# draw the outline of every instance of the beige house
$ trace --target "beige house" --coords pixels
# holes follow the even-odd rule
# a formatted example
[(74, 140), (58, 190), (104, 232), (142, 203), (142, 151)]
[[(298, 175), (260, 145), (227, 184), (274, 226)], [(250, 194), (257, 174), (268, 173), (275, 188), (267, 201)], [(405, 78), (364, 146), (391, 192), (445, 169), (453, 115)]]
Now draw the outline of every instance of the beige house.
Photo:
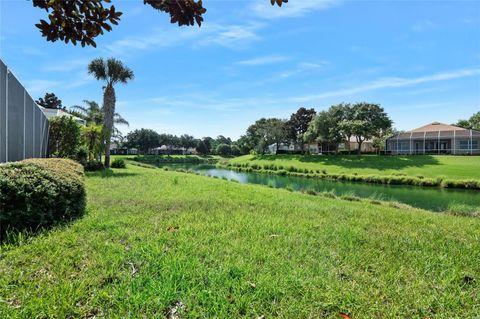
[(467, 155), (480, 155), (480, 131), (462, 128), (452, 125), (445, 124), (437, 122), (434, 122), (408, 132), (400, 133), (387, 139), (385, 150), (387, 154), (449, 154), (458, 155), (462, 154)]
[[(349, 151), (356, 152), (358, 149), (358, 143), (355, 136), (351, 136), (347, 144), (347, 141), (343, 142), (345, 143), (340, 143), (338, 147), (338, 150), (343, 152), (345, 151)], [(364, 153), (373, 153), (377, 151), (373, 146), (373, 141), (371, 140), (364, 140), (361, 146), (361, 152)]]

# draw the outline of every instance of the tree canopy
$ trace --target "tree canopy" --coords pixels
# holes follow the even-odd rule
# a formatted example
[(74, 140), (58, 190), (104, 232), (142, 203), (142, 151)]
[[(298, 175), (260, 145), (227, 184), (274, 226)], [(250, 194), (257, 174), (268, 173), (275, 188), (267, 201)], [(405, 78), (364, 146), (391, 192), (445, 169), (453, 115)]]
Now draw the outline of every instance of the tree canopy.
[(53, 93), (46, 93), (43, 99), (41, 96), (38, 100), (34, 101), (39, 105), (45, 108), (52, 109), (62, 109), (62, 101)]
[[(94, 39), (105, 32), (111, 31), (113, 26), (118, 24), (123, 13), (116, 10), (115, 6), (111, 4), (111, 0), (32, 0), (33, 6), (45, 10), (48, 14), (48, 19), (42, 19), (36, 25), (42, 35), (48, 41), (54, 42), (59, 40), (75, 45), (79, 42), (83, 47), (84, 45), (96, 47), (96, 43)], [(204, 19), (203, 16), (207, 10), (203, 6), (202, 0), (143, 0), (144, 4), (162, 12), (169, 14), (171, 23), (176, 23), (180, 26), (192, 26), (196, 24), (200, 27)], [(270, 0), (272, 5), (276, 4), (280, 6), (289, 0)]]
[(304, 140), (304, 135), (307, 131), (310, 123), (314, 116), (315, 116), (316, 112), (313, 108), (307, 109), (305, 107), (301, 107), (296, 112), (292, 114), (289, 120), (285, 123), (286, 127), (286, 131), (287, 137), (292, 139), (300, 145), (303, 153), (304, 146), (303, 148)]
[(480, 111), (475, 113), (467, 120), (459, 120), (456, 124), (456, 126), (462, 127), (467, 129), (471, 129), (480, 130)]
[(153, 130), (149, 129), (139, 129), (128, 133), (127, 136), (127, 141), (126, 143), (127, 147), (136, 148), (140, 150), (141, 152), (146, 153), (152, 148), (157, 147), (159, 143), (159, 134)]

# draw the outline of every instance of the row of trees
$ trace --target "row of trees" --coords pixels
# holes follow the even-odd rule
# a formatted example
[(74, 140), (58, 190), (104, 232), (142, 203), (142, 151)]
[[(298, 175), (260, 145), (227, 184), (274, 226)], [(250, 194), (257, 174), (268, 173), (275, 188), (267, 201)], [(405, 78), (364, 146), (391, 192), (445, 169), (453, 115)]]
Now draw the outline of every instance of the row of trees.
[(331, 106), (328, 110), (316, 113), (314, 109), (307, 109), (302, 107), (292, 114), (288, 120), (276, 118), (263, 118), (248, 127), (246, 134), (240, 137), (237, 143), (242, 154), (253, 151), (264, 154), (269, 145), (283, 143), (293, 143), (299, 146), (301, 153), (305, 152), (305, 144), (309, 143), (328, 144), (336, 148), (341, 143), (345, 143), (350, 146), (349, 140), (354, 136), (358, 144), (357, 150), (360, 154), (362, 143), (366, 140), (374, 139), (374, 144), (383, 145), (381, 140), (391, 133), (392, 122), (381, 106), (377, 104), (363, 102), (354, 104), (346, 103)]
[(199, 139), (187, 134), (179, 136), (164, 133), (160, 134), (151, 129), (146, 129), (142, 128), (129, 132), (120, 146), (121, 147), (137, 148), (141, 153), (145, 154), (149, 152), (149, 150), (165, 145), (171, 147), (176, 147), (188, 149), (194, 148), (199, 154), (208, 155), (206, 154), (235, 155), (239, 155), (240, 151), (230, 138), (221, 135), (216, 138), (206, 137)]

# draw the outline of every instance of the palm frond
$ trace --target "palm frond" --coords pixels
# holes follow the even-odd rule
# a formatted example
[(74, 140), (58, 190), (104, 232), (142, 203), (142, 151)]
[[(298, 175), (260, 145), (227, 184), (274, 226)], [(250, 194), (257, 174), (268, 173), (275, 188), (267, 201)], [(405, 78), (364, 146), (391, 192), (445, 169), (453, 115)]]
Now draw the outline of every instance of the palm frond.
[(129, 122), (125, 119), (118, 113), (115, 113), (114, 116), (114, 122), (115, 124), (119, 124), (129, 126)]
[(102, 58), (96, 58), (89, 63), (88, 68), (88, 73), (92, 75), (98, 80), (108, 80), (108, 74), (107, 76), (108, 68), (108, 67), (105, 62)]

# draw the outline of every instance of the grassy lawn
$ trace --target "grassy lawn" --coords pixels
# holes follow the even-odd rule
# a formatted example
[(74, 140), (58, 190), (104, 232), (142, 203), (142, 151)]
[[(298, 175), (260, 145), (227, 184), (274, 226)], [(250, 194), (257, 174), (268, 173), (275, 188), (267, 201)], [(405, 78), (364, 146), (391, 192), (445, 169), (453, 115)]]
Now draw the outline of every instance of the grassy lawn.
[(445, 177), (451, 179), (480, 179), (480, 156), (473, 157), (465, 156), (384, 156), (366, 155), (358, 156), (354, 155), (350, 156), (313, 156), (291, 155), (246, 155), (230, 160), (231, 163), (268, 164), (274, 164), (278, 166), (302, 168), (302, 169), (325, 170), (329, 173), (369, 175), (389, 175), (402, 173), (411, 176), (415, 176), (420, 175), (433, 178), (440, 177)]
[[(189, 174), (130, 166), (125, 170), (114, 170), (114, 176), (103, 178), (97, 173), (87, 176), (88, 212), (85, 217), (71, 224), (29, 239), (20, 240), (16, 245), (2, 247), (0, 251), (0, 318), (64, 318), (68, 317), (147, 318), (165, 318), (170, 308), (179, 309), (182, 318), (256, 318), (263, 315), (267, 318), (339, 318), (339, 312), (348, 313), (354, 318), (471, 318), (480, 315), (480, 219), (457, 217), (410, 209), (399, 209), (362, 202), (351, 202), (237, 183)], [(478, 158), (440, 158), (431, 160), (445, 161), (456, 160), (478, 162)], [(322, 163), (304, 163), (297, 159), (298, 164), (318, 165)]]

